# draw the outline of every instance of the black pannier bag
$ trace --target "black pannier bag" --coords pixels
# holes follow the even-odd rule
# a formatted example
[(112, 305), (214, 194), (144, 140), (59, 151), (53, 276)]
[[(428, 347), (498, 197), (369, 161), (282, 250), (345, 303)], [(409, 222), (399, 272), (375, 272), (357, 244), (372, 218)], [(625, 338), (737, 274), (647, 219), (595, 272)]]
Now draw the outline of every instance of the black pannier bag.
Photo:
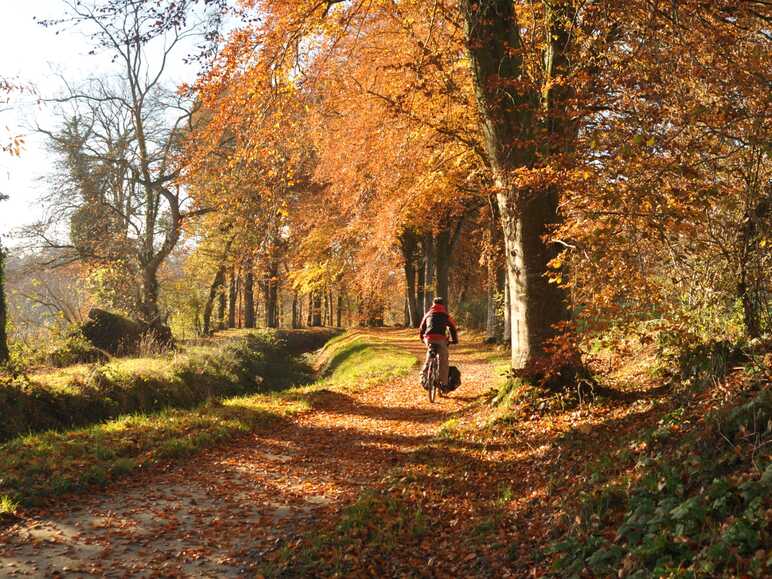
[(449, 366), (449, 373), (448, 384), (445, 390), (447, 392), (453, 391), (458, 388), (461, 384), (461, 374), (459, 369), (454, 366)]

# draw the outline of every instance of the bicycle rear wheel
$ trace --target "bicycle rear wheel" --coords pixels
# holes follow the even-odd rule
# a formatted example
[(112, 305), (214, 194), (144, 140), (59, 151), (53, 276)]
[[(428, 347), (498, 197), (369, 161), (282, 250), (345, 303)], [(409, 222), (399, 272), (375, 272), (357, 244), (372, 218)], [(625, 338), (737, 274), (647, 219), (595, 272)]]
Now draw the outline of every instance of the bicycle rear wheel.
[(438, 382), (439, 376), (438, 363), (436, 357), (431, 362), (428, 374), (429, 384), (428, 393), (430, 402), (434, 404), (438, 389)]

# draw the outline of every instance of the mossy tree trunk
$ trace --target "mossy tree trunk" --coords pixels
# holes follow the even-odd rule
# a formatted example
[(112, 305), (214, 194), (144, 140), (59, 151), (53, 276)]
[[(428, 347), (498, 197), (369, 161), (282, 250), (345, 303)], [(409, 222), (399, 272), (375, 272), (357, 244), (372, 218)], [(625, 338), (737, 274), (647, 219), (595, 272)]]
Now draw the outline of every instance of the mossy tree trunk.
[(7, 363), (9, 359), (9, 352), (7, 340), (6, 326), (7, 322), (7, 313), (4, 286), (4, 278), (5, 252), (0, 244), (0, 364)]

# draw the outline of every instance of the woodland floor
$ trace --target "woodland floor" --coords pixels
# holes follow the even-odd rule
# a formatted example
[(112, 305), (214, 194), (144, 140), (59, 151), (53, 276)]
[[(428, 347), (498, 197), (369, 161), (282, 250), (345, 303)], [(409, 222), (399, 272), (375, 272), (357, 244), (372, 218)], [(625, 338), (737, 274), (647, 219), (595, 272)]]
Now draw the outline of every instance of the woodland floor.
[[(200, 454), (184, 463), (134, 476), (87, 496), (71, 496), (46, 510), (26, 512), (18, 523), (0, 532), (0, 576), (76, 576), (93, 574), (111, 576), (256, 576), (270, 569), (290, 576), (302, 574), (280, 558), (308, 547), (313, 537), (333, 532), (349, 506), (371, 488), (394, 495), (408, 515), (373, 510), (368, 526), (386, 527), (381, 517), (406, 516), (413, 523), (420, 518), (422, 528), (383, 549), (360, 550), (355, 542), (347, 551), (317, 549), (317, 557), (345, 558), (346, 576), (526, 576), (542, 574), (539, 554), (571, 494), (572, 473), (583, 469), (588, 459), (586, 450), (599, 438), (629, 430), (641, 415), (618, 417), (613, 409), (592, 417), (568, 413), (553, 424), (536, 419), (498, 432), (484, 427), (492, 417), (483, 395), (498, 381), (490, 348), (478, 344), (463, 344), (451, 350), (451, 360), (463, 370), (463, 387), (432, 405), (417, 382), (417, 372), (352, 394), (324, 391), (314, 397), (314, 409), (284, 422), (272, 432), (256, 434)], [(422, 358), (423, 349), (412, 331), (383, 330), (377, 336)], [(317, 566), (312, 574), (331, 575), (342, 561), (330, 561), (329, 569)], [(651, 406), (638, 409), (646, 416)]]

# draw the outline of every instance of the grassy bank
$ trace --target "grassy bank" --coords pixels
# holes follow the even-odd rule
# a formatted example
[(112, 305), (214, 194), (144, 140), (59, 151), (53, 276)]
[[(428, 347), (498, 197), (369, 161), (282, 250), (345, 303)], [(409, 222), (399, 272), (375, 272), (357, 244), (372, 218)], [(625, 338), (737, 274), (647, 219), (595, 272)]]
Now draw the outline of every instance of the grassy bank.
[(91, 424), (131, 413), (157, 411), (169, 408), (191, 408), (209, 399), (267, 390), (307, 380), (307, 370), (283, 337), (272, 331), (251, 330), (226, 332), (211, 340), (170, 354), (151, 357), (115, 359), (107, 363), (83, 364), (36, 374), (0, 378), (0, 406), (3, 410), (3, 419), (0, 425), (0, 442), (20, 435), (54, 429), (58, 430)]
[(416, 362), (414, 357), (364, 336), (349, 333), (329, 343), (321, 353), (318, 362), (322, 367), (322, 377), (312, 384), (289, 389), (228, 398), (221, 401), (211, 400), (192, 409), (169, 409), (156, 413), (128, 415), (89, 427), (64, 431), (52, 431), (16, 438), (0, 446), (0, 497), (8, 510), (15, 504), (35, 504), (51, 496), (104, 484), (119, 477), (154, 464), (189, 456), (196, 452), (244, 433), (275, 427), (292, 415), (310, 409), (310, 395), (321, 389), (347, 390), (408, 372)]

